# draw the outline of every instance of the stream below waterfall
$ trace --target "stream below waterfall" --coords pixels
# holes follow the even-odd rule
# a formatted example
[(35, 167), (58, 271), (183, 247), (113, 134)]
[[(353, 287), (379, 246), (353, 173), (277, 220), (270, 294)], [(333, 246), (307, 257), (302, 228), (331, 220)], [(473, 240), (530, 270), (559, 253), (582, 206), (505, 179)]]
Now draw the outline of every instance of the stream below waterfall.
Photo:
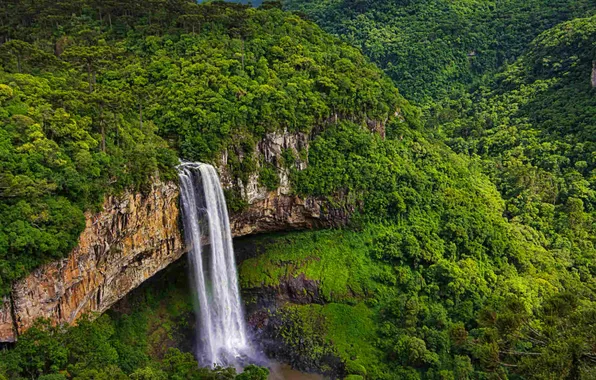
[(270, 369), (270, 374), (267, 380), (322, 380), (325, 378), (319, 374), (306, 373), (295, 370), (288, 364), (274, 363)]

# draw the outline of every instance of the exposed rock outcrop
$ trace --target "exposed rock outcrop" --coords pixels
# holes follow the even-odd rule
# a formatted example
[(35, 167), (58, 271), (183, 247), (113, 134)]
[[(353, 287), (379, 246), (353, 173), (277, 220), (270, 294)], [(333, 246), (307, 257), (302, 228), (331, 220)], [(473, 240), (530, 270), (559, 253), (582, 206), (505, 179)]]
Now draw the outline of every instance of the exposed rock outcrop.
[(79, 239), (79, 244), (67, 258), (42, 266), (25, 278), (14, 284), (10, 299), (0, 310), (0, 341), (12, 341), (19, 334), (31, 326), (37, 318), (48, 318), (57, 323), (72, 323), (84, 313), (105, 311), (115, 302), (148, 278), (180, 257), (184, 251), (178, 223), (178, 190), (176, 184), (156, 182), (148, 195), (126, 193), (119, 197), (107, 197), (101, 213), (86, 215), (86, 227)]
[(345, 224), (349, 216), (349, 212), (342, 209), (333, 209), (326, 206), (326, 202), (318, 199), (309, 197), (305, 199), (299, 197), (271, 192), (267, 194), (265, 198), (256, 200), (246, 211), (231, 216), (231, 227), (236, 237), (249, 234), (298, 229), (307, 229)]
[(288, 306), (295, 305), (324, 304), (325, 300), (320, 291), (320, 284), (316, 281), (308, 279), (303, 275), (295, 277), (290, 276), (281, 280), (278, 286), (249, 289), (243, 289), (243, 299), (248, 300), (246, 304), (246, 311), (247, 325), (251, 334), (259, 345), (259, 349), (266, 353), (267, 357), (289, 364), (294, 368), (302, 371), (316, 373), (320, 372), (332, 379), (346, 377), (345, 364), (338, 356), (329, 342), (319, 341), (316, 336), (310, 336), (299, 339), (300, 323), (296, 323)]
[[(78, 245), (67, 258), (44, 265), (14, 284), (11, 295), (0, 302), (0, 343), (13, 341), (39, 318), (49, 318), (55, 323), (72, 323), (85, 313), (103, 312), (130, 291), (183, 255), (185, 250), (180, 230), (178, 198), (179, 192), (177, 184), (157, 181), (146, 195), (129, 193), (108, 197), (99, 213), (86, 215), (86, 227), (80, 237)], [(326, 201), (310, 197), (303, 199), (291, 194), (288, 169), (282, 165), (282, 153), (289, 149), (294, 153), (296, 169), (305, 169), (306, 163), (297, 158), (308, 149), (309, 136), (301, 133), (280, 132), (268, 135), (255, 146), (259, 157), (276, 168), (279, 178), (279, 187), (274, 191), (269, 191), (259, 184), (258, 174), (251, 175), (247, 184), (234, 179), (228, 171), (226, 152), (217, 166), (224, 186), (228, 188), (237, 187), (248, 205), (245, 211), (231, 215), (232, 235), (239, 236), (256, 233), (341, 225), (346, 223), (352, 210), (344, 208), (333, 207)]]
[(8, 297), (4, 297), (4, 298), (0, 300), (0, 336), (3, 340), (0, 342), (13, 342), (15, 337), (14, 329), (16, 328), (13, 316), (12, 300)]
[(250, 206), (242, 212), (231, 215), (231, 225), (236, 236), (258, 233), (297, 229), (309, 229), (313, 228), (344, 225), (348, 219), (353, 210), (339, 207), (333, 207), (324, 200), (311, 197), (301, 198), (293, 194), (290, 185), (289, 171), (283, 158), (284, 152), (291, 151), (294, 161), (292, 165), (299, 170), (304, 170), (308, 164), (301, 158), (308, 152), (310, 136), (304, 133), (283, 131), (268, 134), (256, 144), (255, 150), (262, 161), (260, 165), (266, 163), (276, 168), (280, 186), (274, 191), (269, 191), (259, 184), (259, 178), (257, 172), (250, 176), (246, 184), (239, 180), (235, 181), (230, 173), (226, 164), (228, 154), (224, 154), (218, 169), (225, 187), (229, 188), (237, 186), (240, 190), (242, 196)]

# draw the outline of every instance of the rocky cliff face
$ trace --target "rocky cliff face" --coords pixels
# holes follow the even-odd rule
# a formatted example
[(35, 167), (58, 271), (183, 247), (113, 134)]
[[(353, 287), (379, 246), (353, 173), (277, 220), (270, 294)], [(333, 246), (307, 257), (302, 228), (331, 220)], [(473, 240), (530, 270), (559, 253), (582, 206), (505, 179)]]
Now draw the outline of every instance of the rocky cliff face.
[[(10, 296), (0, 301), (0, 342), (12, 342), (39, 318), (48, 318), (57, 323), (73, 323), (84, 313), (102, 313), (122, 297), (159, 271), (182, 256), (185, 251), (180, 228), (177, 184), (156, 182), (149, 193), (144, 195), (128, 193), (118, 197), (107, 197), (102, 211), (96, 214), (87, 214), (86, 227), (79, 240), (79, 244), (67, 258), (42, 266), (25, 278), (14, 284)], [(303, 199), (291, 194), (287, 169), (280, 164), (282, 152), (289, 149), (298, 157), (300, 152), (308, 149), (309, 136), (302, 134), (285, 132), (267, 135), (256, 147), (257, 154), (277, 169), (280, 186), (273, 192), (259, 185), (258, 174), (251, 175), (246, 184), (234, 179), (229, 172), (225, 153), (220, 161), (218, 167), (224, 187), (239, 189), (248, 206), (244, 211), (231, 215), (231, 224), (234, 236), (293, 229), (301, 229), (345, 224), (352, 210), (333, 208), (323, 200), (312, 198)], [(299, 160), (294, 164), (300, 169), (305, 169), (306, 163)]]
[(246, 304), (246, 316), (249, 332), (258, 346), (268, 357), (284, 363), (288, 363), (295, 369), (309, 373), (321, 373), (332, 379), (343, 379), (346, 375), (345, 364), (333, 349), (333, 345), (328, 342), (317, 342), (316, 347), (307, 339), (298, 338), (298, 341), (294, 340), (296, 332), (301, 330), (301, 326), (292, 318), (291, 305), (325, 304), (325, 300), (320, 291), (320, 283), (302, 276), (281, 279), (279, 286), (248, 289), (243, 289), (243, 298)]
[(119, 197), (107, 197), (101, 213), (86, 215), (86, 227), (79, 239), (79, 244), (67, 258), (42, 266), (22, 280), (14, 284), (12, 292), (0, 311), (0, 341), (14, 341), (17, 335), (30, 327), (37, 318), (48, 318), (57, 323), (72, 323), (84, 313), (105, 311), (115, 302), (148, 278), (180, 257), (184, 251), (178, 223), (178, 190), (176, 184), (156, 182), (148, 195), (126, 193)]
[(302, 133), (290, 133), (285, 131), (267, 134), (257, 145), (255, 149), (263, 164), (267, 163), (276, 169), (279, 180), (279, 187), (274, 191), (269, 191), (259, 184), (258, 172), (251, 174), (245, 184), (240, 180), (234, 180), (228, 169), (227, 163), (227, 154), (223, 155), (218, 169), (224, 187), (229, 188), (235, 187), (239, 189), (243, 199), (249, 204), (248, 208), (241, 212), (231, 215), (231, 226), (236, 236), (258, 233), (297, 229), (307, 229), (330, 226), (336, 226), (345, 224), (353, 210), (333, 207), (324, 200), (311, 197), (301, 198), (292, 194), (289, 176), (289, 170), (282, 162), (283, 151), (290, 151), (295, 159), (294, 166), (299, 170), (306, 169), (307, 163), (300, 158), (301, 154), (308, 151), (310, 135)]

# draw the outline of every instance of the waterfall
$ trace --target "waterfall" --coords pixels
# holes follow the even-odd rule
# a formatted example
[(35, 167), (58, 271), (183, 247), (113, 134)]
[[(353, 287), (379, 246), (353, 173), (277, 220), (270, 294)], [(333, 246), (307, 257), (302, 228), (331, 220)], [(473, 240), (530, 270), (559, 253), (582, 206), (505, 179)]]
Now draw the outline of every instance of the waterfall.
[[(237, 274), (228, 215), (223, 191), (215, 168), (209, 164), (183, 162), (178, 168), (181, 193), (181, 203), (185, 240), (189, 250), (189, 259), (192, 270), (191, 276), (195, 287), (198, 325), (199, 358), (207, 365), (235, 365), (239, 358), (248, 355), (251, 348), (247, 338), (237, 279)], [(202, 246), (201, 241), (208, 242), (209, 246)]]

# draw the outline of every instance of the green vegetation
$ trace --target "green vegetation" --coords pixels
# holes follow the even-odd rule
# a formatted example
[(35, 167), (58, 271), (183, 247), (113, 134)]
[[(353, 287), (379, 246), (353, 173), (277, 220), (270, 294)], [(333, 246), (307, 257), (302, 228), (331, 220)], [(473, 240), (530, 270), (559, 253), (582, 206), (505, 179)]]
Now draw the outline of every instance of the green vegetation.
[[(111, 3), (84, 0), (64, 2), (44, 1), (3, 3), (0, 7), (0, 63), (0, 289), (0, 296), (6, 293), (11, 283), (45, 262), (62, 257), (73, 248), (84, 225), (83, 211), (98, 209), (106, 193), (147, 189), (158, 176), (163, 180), (175, 178), (176, 155), (192, 160), (213, 161), (227, 149), (231, 174), (245, 183), (258, 168), (254, 150), (256, 142), (268, 132), (284, 129), (307, 132), (328, 122), (335, 115), (360, 121), (366, 118), (384, 120), (398, 108), (406, 112), (411, 108), (392, 85), (391, 81), (357, 51), (322, 32), (319, 28), (279, 9), (257, 10), (236, 4), (214, 3), (198, 5), (188, 0), (170, 1), (165, 9), (157, 2), (141, 6), (138, 2), (124, 0)], [(272, 191), (280, 185), (271, 167), (260, 168), (261, 182)], [(230, 194), (232, 210), (239, 210), (245, 205), (234, 190)]]
[[(94, 94), (86, 94), (81, 88), (85, 85), (81, 78), (66, 71), (46, 75), (12, 74), (0, 71), (0, 92), (0, 142), (0, 262), (0, 294), (4, 294), (14, 280), (25, 275), (45, 261), (60, 258), (75, 246), (85, 225), (83, 210), (94, 210), (102, 204), (104, 193), (130, 189), (141, 189), (150, 186), (155, 174), (161, 169), (163, 178), (172, 179), (171, 167), (177, 158), (155, 134), (155, 125), (148, 123), (141, 126), (118, 111), (101, 111)], [(99, 128), (103, 128), (109, 123), (117, 140), (102, 140)], [(0, 49), (7, 50), (7, 42)]]
[(383, 374), (379, 372), (368, 373), (368, 369), (376, 372), (382, 359), (382, 353), (371, 344), (375, 338), (375, 324), (372, 318), (372, 312), (362, 303), (353, 306), (336, 303), (322, 305), (315, 304), (301, 305), (290, 305), (277, 312), (280, 319), (284, 322), (277, 331), (279, 339), (298, 355), (306, 356), (305, 360), (317, 367), (323, 372), (330, 370), (329, 365), (326, 361), (329, 355), (338, 356), (346, 365), (346, 373), (354, 375), (361, 375), (372, 378), (377, 378)]
[[(256, 155), (255, 145), (266, 133), (283, 130), (310, 133), (309, 148), (297, 153), (308, 168), (298, 171), (294, 152), (286, 149), (278, 166), (288, 170), (294, 195), (315, 197), (331, 208), (356, 212), (347, 228), (255, 238), (261, 254), (242, 263), (239, 280), (244, 289), (272, 288), (298, 277), (317, 284), (321, 304), (287, 304), (275, 311), (281, 323), (274, 326), (278, 339), (323, 372), (328, 369), (330, 356), (342, 362), (350, 379), (590, 379), (596, 377), (596, 91), (591, 81), (596, 53), (596, 16), (589, 0), (426, 1), (290, 0), (284, 4), (298, 13), (283, 12), (275, 2), (258, 9), (218, 2), (199, 5), (183, 0), (137, 2), (79, 0), (20, 2), (0, 5), (0, 295), (6, 294), (11, 283), (42, 263), (63, 256), (73, 247), (84, 224), (84, 212), (98, 209), (106, 194), (145, 189), (157, 178), (172, 179), (176, 157), (214, 162), (226, 151), (232, 180), (246, 184), (252, 174), (259, 173), (259, 184), (272, 191), (280, 186), (275, 167)], [(183, 342), (191, 310), (186, 293), (177, 288), (156, 297), (149, 291), (123, 315), (112, 313), (67, 329), (42, 322), (21, 337), (14, 350), (0, 353), (0, 377), (52, 379), (126, 377), (134, 379), (234, 378), (233, 370), (200, 370)], [(297, 16), (302, 13), (361, 49), (389, 75), (384, 75), (357, 50)], [(226, 191), (230, 209), (237, 212), (247, 205), (237, 188)], [(238, 378), (260, 379), (267, 375), (263, 369), (251, 367)], [(370, 131), (366, 121), (383, 121), (385, 137)], [(425, 106), (424, 114), (401, 96), (391, 79), (412, 99)]]
[[(404, 235), (393, 226), (370, 224), (361, 231), (333, 231), (301, 233), (258, 239), (262, 256), (245, 261), (241, 267), (242, 286), (260, 286), (258, 276), (266, 286), (276, 286), (282, 281), (307, 273), (307, 279), (317, 281), (327, 303), (323, 305), (306, 305), (288, 304), (276, 313), (285, 322), (275, 330), (279, 338), (298, 355), (305, 356), (300, 362), (313, 363), (325, 372), (328, 364), (325, 359), (332, 354), (345, 362), (347, 373), (378, 379), (401, 377), (437, 379), (452, 378), (564, 378), (575, 372), (580, 379), (590, 379), (594, 374), (593, 358), (595, 302), (589, 299), (590, 289), (571, 272), (557, 270), (565, 260), (555, 258), (537, 247), (533, 257), (520, 264), (489, 255), (474, 259), (467, 257), (450, 257), (431, 252), (430, 244), (420, 250), (430, 259), (417, 263), (418, 252), (400, 248)], [(330, 285), (328, 280), (348, 276), (351, 272), (366, 275), (354, 282), (343, 282), (343, 290), (336, 281)], [(343, 252), (342, 262), (336, 264), (337, 252)], [(343, 262), (357, 263), (347, 270)], [(304, 249), (315, 243), (318, 249)], [(331, 285), (336, 293), (328, 295)]]
[(450, 1), (444, 0), (284, 0), (284, 6), (306, 16), (316, 22), (324, 29), (359, 47), (392, 78), (398, 87), (407, 98), (426, 105), (451, 93), (458, 93), (486, 73), (494, 72), (503, 64), (511, 62), (527, 49), (528, 44), (541, 32), (564, 20), (593, 14), (595, 9), (589, 0), (507, 0), (501, 1), (483, 0)]
[[(272, 244), (263, 238), (263, 254), (241, 264), (242, 287), (276, 286), (282, 280), (303, 275), (318, 282), (328, 306), (291, 306), (285, 311), (292, 323), (278, 334), (292, 346), (296, 339), (314, 331), (309, 351), (318, 356), (334, 351), (346, 364), (357, 358), (371, 378), (391, 378), (391, 373), (416, 378), (421, 374), (426, 378), (504, 377), (518, 375), (533, 376), (540, 365), (545, 373), (564, 375), (572, 370), (587, 378), (594, 372), (590, 366), (594, 303), (590, 251), (573, 250), (562, 256), (557, 248), (546, 245), (540, 232), (520, 220), (503, 218), (505, 204), (494, 187), (481, 172), (482, 167), (455, 155), (439, 144), (430, 142), (419, 133), (398, 126), (387, 131), (391, 139), (384, 140), (347, 122), (326, 130), (310, 145), (308, 170), (294, 173), (296, 191), (323, 196), (342, 193), (346, 202), (355, 201), (361, 204), (362, 211), (355, 221), (361, 228), (354, 231), (328, 231), (278, 237)], [(377, 322), (367, 337), (343, 333), (333, 326), (343, 313), (359, 315), (355, 310), (364, 304), (372, 311), (360, 321), (365, 327), (370, 317)], [(546, 316), (544, 309), (561, 297), (573, 297), (566, 310), (552, 310)], [(574, 333), (560, 337), (555, 325), (566, 324), (578, 320)], [(545, 337), (542, 345), (536, 343), (530, 331)], [(343, 351), (342, 347), (355, 347), (353, 351)]]
[[(349, 299), (354, 295), (363, 296), (370, 291), (369, 286), (369, 280), (373, 274), (366, 271), (371, 268), (370, 259), (364, 255), (357, 255), (352, 252), (363, 245), (362, 241), (368, 238), (365, 234), (352, 234), (347, 232), (341, 236), (343, 244), (337, 245), (338, 231), (319, 231), (308, 234), (301, 233), (287, 234), (270, 241), (272, 237), (254, 238), (256, 245), (263, 248), (264, 252), (259, 257), (245, 260), (240, 267), (240, 287), (246, 289), (278, 285), (281, 280), (303, 275), (307, 278), (320, 280), (319, 288), (324, 299), (330, 302)], [(283, 262), (291, 262), (291, 265), (283, 265)]]
[(460, 102), (445, 102), (443, 109), (438, 107), (437, 120), (447, 115), (457, 115), (440, 126), (450, 138), (449, 143), (456, 150), (477, 157), (498, 187), (506, 202), (506, 214), (509, 219), (531, 226), (539, 232), (544, 245), (567, 260), (566, 266), (575, 268), (578, 276), (594, 290), (596, 286), (594, 282), (596, 251), (596, 178), (594, 174), (596, 166), (596, 101), (590, 79), (596, 47), (596, 16), (564, 23), (540, 35), (533, 43), (529, 52), (486, 85), (471, 94), (463, 103), (473, 98), (480, 99), (463, 112)]
[(201, 368), (191, 353), (194, 330), (194, 321), (191, 294), (186, 278), (177, 275), (176, 271), (185, 270), (183, 263), (177, 263), (163, 276), (169, 280), (156, 286), (146, 286), (134, 291), (132, 295), (117, 305), (116, 309), (91, 322), (87, 319), (81, 319), (75, 327), (53, 327), (48, 321), (40, 321), (20, 337), (15, 349), (0, 352), (0, 378), (12, 379), (99, 380), (115, 379), (122, 380), (218, 380), (235, 379), (266, 380), (269, 373), (267, 369), (251, 365), (245, 368), (244, 372), (237, 375), (234, 368)]
[[(277, 331), (289, 346), (305, 343), (300, 337), (308, 334), (314, 361), (331, 352), (343, 360), (350, 374), (367, 378), (450, 379), (481, 378), (590, 379), (596, 376), (595, 325), (595, 171), (596, 102), (590, 80), (596, 48), (596, 17), (568, 21), (541, 34), (515, 63), (467, 95), (439, 101), (430, 108), (427, 124), (436, 136), (447, 135), (449, 146), (472, 159), (457, 156), (423, 134), (401, 126), (389, 125), (387, 141), (365, 133), (359, 127), (344, 122), (323, 132), (310, 146), (308, 170), (293, 173), (294, 187), (299, 194), (313, 194), (339, 201), (332, 195), (341, 193), (340, 204), (359, 204), (361, 212), (350, 230), (302, 234), (299, 238), (283, 236), (264, 244), (263, 255), (242, 264), (241, 274), (244, 287), (275, 286), (286, 279), (303, 275), (319, 283), (327, 305), (288, 305), (282, 310), (288, 322)], [(362, 326), (373, 326), (374, 335), (344, 334), (333, 322), (349, 315), (359, 319)], [(354, 360), (364, 367), (366, 375), (352, 365)], [(367, 306), (369, 314), (355, 310)]]

